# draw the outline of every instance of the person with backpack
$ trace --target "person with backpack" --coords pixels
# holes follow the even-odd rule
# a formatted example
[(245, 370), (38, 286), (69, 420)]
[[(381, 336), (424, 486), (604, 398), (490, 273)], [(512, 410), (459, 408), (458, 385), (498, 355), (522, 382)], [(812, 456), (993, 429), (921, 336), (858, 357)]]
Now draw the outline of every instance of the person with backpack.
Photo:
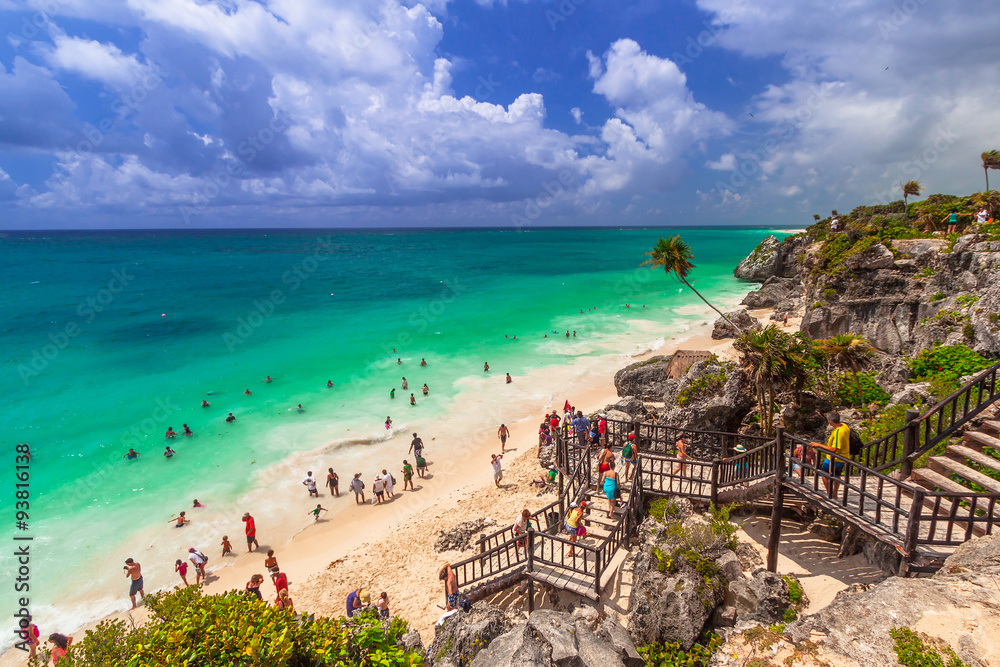
[(852, 435), (857, 438), (848, 425), (842, 423), (839, 412), (832, 411), (825, 414), (828, 423), (832, 429), (825, 444), (814, 442), (810, 443), (814, 448), (834, 453), (842, 458), (835, 459), (831, 456), (819, 453), (819, 469), (830, 474), (826, 479), (827, 494), (832, 498), (837, 496), (840, 483), (835, 479), (842, 474), (845, 464), (845, 460), (849, 460), (852, 454), (851, 443)]
[(189, 547), (189, 560), (191, 560), (196, 570), (196, 586), (206, 578), (205, 566), (209, 558), (193, 547)]
[(638, 452), (635, 443), (635, 433), (628, 434), (628, 439), (622, 449), (622, 459), (624, 463), (623, 479), (623, 483), (627, 483), (631, 480), (630, 472), (634, 475), (638, 457)]

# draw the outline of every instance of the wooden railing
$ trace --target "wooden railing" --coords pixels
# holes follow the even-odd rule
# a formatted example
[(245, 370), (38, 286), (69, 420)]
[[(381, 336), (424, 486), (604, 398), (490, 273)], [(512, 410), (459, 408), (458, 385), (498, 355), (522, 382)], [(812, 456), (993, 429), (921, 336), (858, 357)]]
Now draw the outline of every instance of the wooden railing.
[(736, 445), (742, 445), (749, 451), (772, 439), (761, 436), (679, 428), (662, 424), (608, 419), (607, 423), (608, 427), (608, 442), (613, 446), (622, 446), (630, 433), (635, 433), (639, 451), (665, 454), (675, 451), (676, 443), (682, 437), (689, 441), (688, 456), (705, 459), (724, 458), (736, 453)]
[(858, 461), (868, 467), (880, 471), (900, 466), (904, 478), (909, 476), (914, 461), (1000, 399), (1000, 388), (998, 384), (999, 362), (977, 375), (967, 384), (932, 407), (922, 414), (912, 411), (907, 414), (907, 422), (901, 427), (883, 437), (868, 443)]
[(776, 466), (777, 443), (774, 439), (752, 450), (741, 453), (718, 462), (716, 476), (716, 486), (719, 490), (729, 487), (753, 482), (773, 476)]
[(644, 492), (666, 495), (683, 495), (690, 498), (707, 502), (711, 500), (712, 490), (712, 470), (717, 465), (715, 462), (690, 459), (684, 460), (674, 457), (657, 454), (644, 453), (639, 457), (642, 462), (642, 486)]
[(958, 494), (943, 492), (933, 492), (917, 489), (921, 502), (914, 501), (914, 506), (918, 511), (913, 530), (913, 540), (916, 545), (941, 546), (957, 546), (971, 539), (977, 530), (985, 534), (993, 534), (995, 527), (1000, 526), (1000, 494), (992, 493), (978, 493)]
[(480, 553), (453, 564), (452, 568), (456, 573), (459, 587), (463, 588), (492, 579), (496, 577), (510, 572), (523, 565), (527, 562), (527, 555), (524, 549), (518, 549), (517, 543), (522, 540), (523, 535), (500, 543)]

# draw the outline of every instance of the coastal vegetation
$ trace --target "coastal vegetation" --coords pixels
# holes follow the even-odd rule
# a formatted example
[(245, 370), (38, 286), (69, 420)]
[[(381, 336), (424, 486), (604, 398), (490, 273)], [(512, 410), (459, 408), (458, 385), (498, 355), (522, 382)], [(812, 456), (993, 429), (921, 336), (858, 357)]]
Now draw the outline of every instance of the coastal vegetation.
[(735, 340), (734, 347), (740, 354), (740, 364), (743, 371), (753, 384), (764, 434), (769, 435), (773, 433), (773, 420), (775, 412), (775, 397), (778, 392), (796, 382), (800, 387), (805, 375), (806, 357), (811, 353), (810, 344), (804, 337), (782, 331), (776, 325), (772, 324), (760, 330), (745, 332)]
[(395, 618), (387, 627), (372, 614), (361, 614), (352, 619), (299, 616), (237, 591), (214, 595), (203, 595), (199, 587), (193, 586), (171, 592), (151, 594), (145, 598), (151, 621), (135, 628), (121, 620), (105, 620), (70, 648), (60, 665), (67, 667), (146, 667), (176, 665), (197, 665), (201, 667), (286, 667), (344, 665), (391, 667), (424, 664), (419, 652), (403, 649), (399, 639), (409, 630), (405, 622)]
[(907, 628), (892, 628), (890, 635), (894, 641), (894, 651), (900, 664), (904, 667), (968, 667), (948, 645), (923, 633), (915, 632)]

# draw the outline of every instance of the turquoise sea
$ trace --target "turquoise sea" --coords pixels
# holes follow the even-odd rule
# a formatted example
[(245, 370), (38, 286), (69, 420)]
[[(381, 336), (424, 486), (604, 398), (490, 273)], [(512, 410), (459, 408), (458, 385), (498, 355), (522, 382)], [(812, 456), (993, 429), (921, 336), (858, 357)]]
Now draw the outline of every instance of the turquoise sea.
[[(585, 358), (618, 360), (623, 352), (641, 352), (710, 318), (698, 298), (662, 271), (639, 266), (658, 237), (680, 233), (696, 255), (692, 283), (718, 305), (735, 305), (749, 288), (732, 277), (732, 268), (771, 231), (756, 229), (563, 229), (519, 231), (308, 231), (13, 233), (1, 238), (0, 297), (4, 397), (0, 436), (12, 463), (16, 444), (31, 444), (29, 529), (16, 532), (13, 482), (0, 487), (5, 532), (32, 536), (32, 603), (43, 627), (71, 627), (128, 605), (119, 562), (130, 553), (143, 557), (147, 591), (175, 584), (172, 563), (192, 540), (213, 556), (223, 533), (242, 551), (241, 511), (253, 503), (259, 526), (276, 525), (268, 542), (276, 547), (308, 521), (283, 515), (280, 501), (286, 484), (299, 485), (304, 466), (336, 466), (343, 475), (372, 461), (380, 444), (418, 428), (426, 432), (463, 417), (462, 427), (481, 427), (476, 415), (494, 415), (504, 372), (516, 378)], [(167, 520), (196, 499), (207, 505), (181, 538), (169, 532)], [(165, 429), (187, 423), (195, 435), (170, 442), (178, 455), (164, 459)], [(497, 387), (483, 392), (483, 362), (489, 362)], [(546, 387), (534, 385), (532, 398), (545, 407)], [(121, 458), (131, 446), (142, 455), (136, 462)], [(383, 428), (387, 414), (393, 417), (393, 430)], [(409, 391), (400, 390), (401, 376), (408, 378)]]

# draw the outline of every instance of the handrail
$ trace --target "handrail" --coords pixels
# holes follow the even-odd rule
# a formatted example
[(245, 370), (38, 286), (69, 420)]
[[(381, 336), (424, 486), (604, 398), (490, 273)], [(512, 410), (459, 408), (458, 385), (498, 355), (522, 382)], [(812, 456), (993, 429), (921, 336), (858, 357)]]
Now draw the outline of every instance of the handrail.
[(747, 483), (772, 476), (776, 470), (775, 457), (777, 449), (777, 441), (773, 439), (771, 441), (755, 449), (747, 451), (736, 456), (723, 459), (719, 462), (716, 482), (719, 489)]

